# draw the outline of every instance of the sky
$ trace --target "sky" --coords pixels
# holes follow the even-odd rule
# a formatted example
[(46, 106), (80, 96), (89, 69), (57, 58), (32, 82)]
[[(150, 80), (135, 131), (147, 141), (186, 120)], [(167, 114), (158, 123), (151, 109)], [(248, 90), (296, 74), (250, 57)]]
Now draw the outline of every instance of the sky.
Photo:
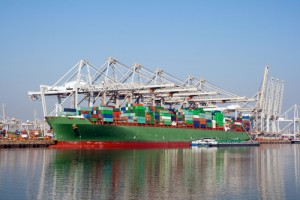
[(129, 66), (138, 63), (150, 69), (162, 68), (167, 72), (179, 78), (184, 79), (190, 75), (199, 78), (203, 78), (216, 85), (238, 95), (250, 97), (254, 95), (260, 87), (262, 80), (265, 66), (269, 64), (269, 76), (285, 81), (284, 97), (282, 111), (286, 110), (295, 104), (300, 104), (300, 11), (300, 1), (254, 0), (248, 1), (228, 0), (194, 1), (190, 0), (184, 1), (160, 0), (144, 1), (126, 0), (105, 1), (97, 0), (34, 1), (0, 0), (0, 7), (0, 103), (6, 105), (6, 115), (28, 121), (34, 118), (34, 110), (38, 111), (40, 119), (42, 116), (42, 106), (40, 101), (31, 101), (28, 96), (28, 91), (39, 91), (40, 85), (52, 85), (80, 60), (85, 59), (95, 66), (102, 66), (108, 57), (113, 57)]

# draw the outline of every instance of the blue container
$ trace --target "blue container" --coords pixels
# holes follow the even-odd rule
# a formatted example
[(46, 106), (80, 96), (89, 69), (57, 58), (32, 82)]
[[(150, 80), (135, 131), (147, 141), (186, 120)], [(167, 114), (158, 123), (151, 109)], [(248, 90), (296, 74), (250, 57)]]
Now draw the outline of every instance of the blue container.
[(200, 128), (206, 128), (206, 125), (204, 124), (200, 124)]
[(103, 118), (113, 118), (113, 115), (111, 114), (103, 114)]
[(76, 109), (72, 108), (64, 108), (64, 112), (76, 112)]
[(200, 127), (200, 123), (198, 121), (194, 121), (193, 124), (194, 127)]
[(83, 117), (86, 118), (91, 118), (91, 114), (83, 114)]

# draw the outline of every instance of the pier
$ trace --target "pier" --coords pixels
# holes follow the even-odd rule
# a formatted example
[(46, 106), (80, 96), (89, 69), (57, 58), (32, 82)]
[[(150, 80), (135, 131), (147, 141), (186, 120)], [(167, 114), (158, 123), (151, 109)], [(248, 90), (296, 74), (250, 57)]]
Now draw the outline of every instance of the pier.
[(262, 140), (257, 142), (261, 143), (259, 144), (291, 144), (293, 143), (289, 140)]
[(53, 145), (57, 143), (53, 140), (0, 140), (0, 149), (7, 148), (32, 148), (49, 147), (51, 145)]
[(292, 144), (292, 140), (288, 139), (273, 138), (271, 137), (263, 137), (261, 138), (256, 138), (255, 141), (261, 144)]

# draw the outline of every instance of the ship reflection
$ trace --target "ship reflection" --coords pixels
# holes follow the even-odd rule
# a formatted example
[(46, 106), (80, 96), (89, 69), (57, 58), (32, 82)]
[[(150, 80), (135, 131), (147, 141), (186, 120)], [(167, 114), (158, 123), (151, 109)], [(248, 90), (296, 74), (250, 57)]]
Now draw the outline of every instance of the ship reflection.
[(0, 189), (1, 199), (297, 199), (300, 195), (300, 145), (262, 145), (258, 147), (250, 147), (179, 149), (133, 150), (59, 150), (38, 148), (34, 149), (0, 149)]
[[(286, 180), (287, 176), (297, 175), (300, 168), (299, 153), (299, 148), (291, 149), (280, 146), (277, 148), (273, 146), (265, 148), (261, 147), (248, 147), (180, 149), (134, 150), (53, 150), (52, 160), (47, 159), (41, 174), (37, 198), (76, 199), (181, 199), (189, 198), (194, 199), (235, 199), (285, 199), (290, 195), (286, 193), (288, 184)], [(298, 155), (298, 159), (293, 162), (285, 163), (285, 158), (282, 154)], [(299, 185), (293, 186), (299, 189)]]

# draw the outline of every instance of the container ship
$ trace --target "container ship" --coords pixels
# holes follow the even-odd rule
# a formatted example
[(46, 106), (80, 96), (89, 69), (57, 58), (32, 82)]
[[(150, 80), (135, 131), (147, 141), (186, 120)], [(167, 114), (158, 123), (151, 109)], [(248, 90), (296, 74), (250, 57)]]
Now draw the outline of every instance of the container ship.
[(145, 106), (142, 104), (126, 104), (126, 107), (116, 108), (112, 106), (77, 107), (77, 109), (71, 108), (64, 108), (63, 112), (59, 112), (57, 116), (47, 116), (46, 120), (54, 132), (57, 143), (50, 148), (85, 148), (89, 149), (94, 148), (189, 148), (193, 140), (204, 138), (213, 138), (225, 141), (232, 139), (245, 141), (250, 139), (247, 133), (250, 128), (250, 118), (242, 118), (235, 120), (229, 117), (225, 117), (221, 111), (206, 111), (202, 108), (167, 109), (161, 106)]

